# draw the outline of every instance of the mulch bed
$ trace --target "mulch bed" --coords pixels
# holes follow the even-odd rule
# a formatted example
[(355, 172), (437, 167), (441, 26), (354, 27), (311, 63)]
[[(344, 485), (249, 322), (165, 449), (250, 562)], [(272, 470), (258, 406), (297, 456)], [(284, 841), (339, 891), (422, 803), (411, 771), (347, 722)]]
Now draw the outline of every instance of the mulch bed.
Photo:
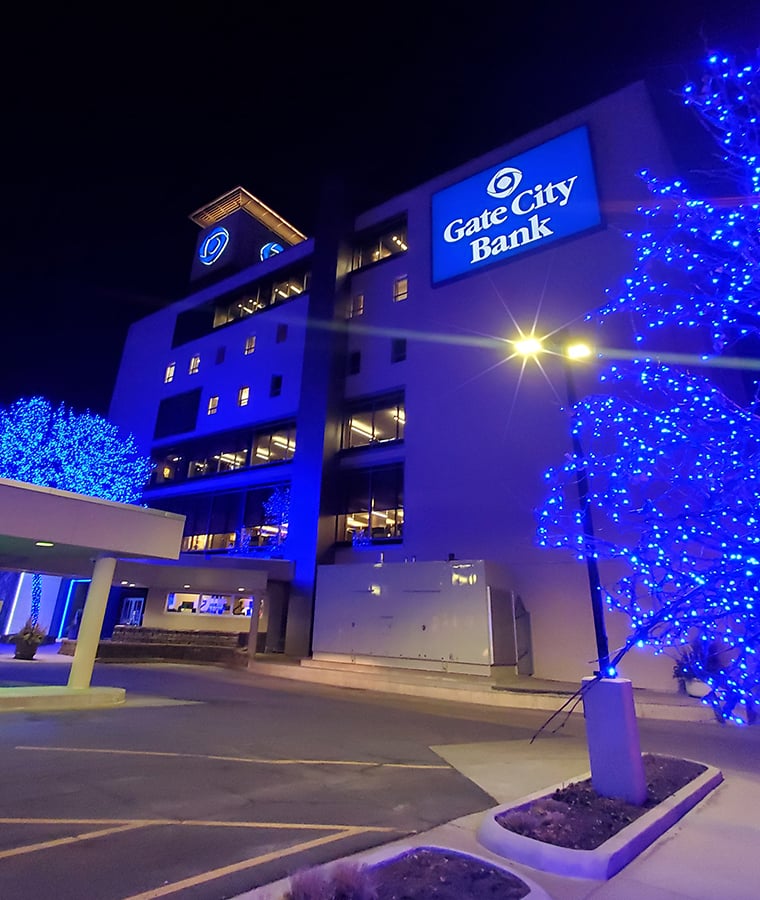
[[(295, 875), (284, 900), (436, 900), (478, 900), (485, 898), (520, 900), (531, 892), (529, 886), (515, 875), (483, 860), (454, 851), (421, 846), (373, 867), (339, 866), (328, 875), (318, 868), (304, 871)], [(530, 838), (563, 847), (580, 850), (594, 849), (646, 812), (682, 788), (706, 770), (706, 766), (688, 760), (645, 754), (643, 759), (648, 789), (645, 805), (637, 806), (596, 794), (589, 780), (570, 784), (519, 808), (500, 813), (495, 819), (502, 827)]]
[(641, 807), (624, 801), (600, 796), (594, 791), (590, 780), (569, 784), (520, 808), (509, 810), (496, 816), (497, 823), (508, 830), (542, 842), (577, 850), (590, 850), (596, 848), (645, 813), (686, 785), (707, 769), (705, 765), (682, 759), (646, 754), (642, 756), (647, 784), (647, 799)]

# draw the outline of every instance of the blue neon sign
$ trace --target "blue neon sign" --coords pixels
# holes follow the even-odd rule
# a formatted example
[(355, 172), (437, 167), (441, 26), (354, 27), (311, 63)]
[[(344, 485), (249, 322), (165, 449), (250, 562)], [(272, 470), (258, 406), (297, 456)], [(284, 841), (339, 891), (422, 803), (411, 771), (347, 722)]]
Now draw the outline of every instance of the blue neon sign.
[(283, 246), (276, 242), (270, 242), (262, 245), (260, 252), (260, 258), (262, 261), (280, 253), (283, 252)]
[(230, 234), (226, 228), (220, 226), (215, 228), (205, 237), (200, 246), (198, 252), (198, 258), (203, 265), (209, 266), (216, 262), (228, 246), (230, 238)]
[(601, 218), (587, 129), (585, 125), (513, 158), (506, 160), (432, 195), (432, 281), (437, 283), (462, 274), (469, 273), (600, 225)]

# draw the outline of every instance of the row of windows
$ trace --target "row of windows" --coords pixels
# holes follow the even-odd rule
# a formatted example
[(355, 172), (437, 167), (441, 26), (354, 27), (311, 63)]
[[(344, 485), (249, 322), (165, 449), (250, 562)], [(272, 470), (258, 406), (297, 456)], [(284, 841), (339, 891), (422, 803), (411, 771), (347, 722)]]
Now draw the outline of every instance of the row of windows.
[[(153, 478), (154, 485), (219, 474), (244, 468), (289, 460), (295, 453), (296, 441), (295, 426), (291, 424), (277, 429), (270, 428), (255, 432), (249, 431), (217, 435), (201, 441), (195, 441), (166, 450), (157, 458)], [(346, 450), (404, 439), (406, 417), (403, 396), (386, 396), (352, 407), (343, 417), (341, 432), (341, 449)], [(218, 396), (209, 399), (208, 413), (218, 408)], [(238, 393), (238, 403), (245, 396), (247, 403), (249, 394)], [(241, 392), (249, 390), (241, 387)]]
[(182, 551), (254, 551), (258, 548), (282, 544), (287, 536), (289, 503), (280, 500), (289, 495), (289, 487), (285, 485), (269, 485), (250, 490), (218, 494), (205, 494), (183, 497), (162, 499), (161, 508), (185, 516), (185, 525)]
[[(197, 352), (190, 357), (187, 371), (189, 375), (199, 374), (202, 356)], [(256, 348), (256, 334), (246, 336), (243, 346), (243, 355), (250, 355), (254, 353)], [(282, 343), (288, 338), (288, 325), (284, 323), (278, 323), (275, 334), (275, 343)], [(175, 379), (177, 362), (172, 360), (166, 367), (164, 377), (164, 383), (170, 383)], [(216, 349), (215, 361), (216, 365), (223, 363), (226, 355), (226, 348), (222, 346)]]
[[(283, 376), (278, 374), (271, 376), (270, 382), (269, 397), (275, 397), (280, 396), (282, 392)], [(251, 391), (250, 386), (246, 385), (238, 388), (236, 404), (239, 407), (247, 407), (251, 398)], [(219, 395), (212, 395), (208, 400), (206, 411), (207, 415), (213, 415), (218, 412), (220, 399)]]
[[(394, 302), (401, 302), (407, 300), (409, 295), (409, 290), (408, 275), (403, 275), (394, 279), (392, 291), (392, 298)], [(365, 295), (362, 293), (357, 293), (349, 299), (346, 311), (346, 318), (351, 319), (363, 315), (365, 310)]]
[(232, 300), (225, 300), (218, 302), (214, 309), (213, 328), (233, 322), (287, 301), (309, 290), (311, 272), (303, 271), (291, 275), (284, 279), (261, 282), (252, 286), (243, 294)]
[(234, 434), (204, 442), (194, 442), (186, 446), (166, 451), (156, 460), (152, 480), (155, 485), (179, 482), (292, 459), (296, 446), (294, 426), (283, 426), (282, 428), (253, 433)]
[[(278, 488), (270, 486), (247, 491), (211, 495), (207, 494), (161, 500), (161, 508), (186, 516), (182, 549), (186, 551), (255, 551), (260, 548), (273, 548), (282, 544), (288, 533), (288, 514), (285, 509), (279, 516), (272, 514), (272, 500)], [(403, 535), (404, 514), (403, 493), (403, 467), (398, 465), (344, 471), (340, 476), (337, 506), (333, 513), (336, 541), (360, 544), (376, 541), (399, 540)]]

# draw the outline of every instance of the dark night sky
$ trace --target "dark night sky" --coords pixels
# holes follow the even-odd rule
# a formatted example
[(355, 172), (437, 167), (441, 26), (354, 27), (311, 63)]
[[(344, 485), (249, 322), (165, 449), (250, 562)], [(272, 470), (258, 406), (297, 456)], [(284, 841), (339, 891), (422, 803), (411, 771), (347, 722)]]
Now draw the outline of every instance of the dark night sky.
[(103, 18), (70, 11), (15, 13), (2, 35), (3, 121), (0, 176), (4, 209), (0, 272), (4, 316), (0, 339), (0, 404), (37, 393), (105, 414), (128, 324), (184, 293), (197, 229), (186, 217), (193, 210), (240, 183), (308, 235), (315, 223), (320, 181), (330, 169), (342, 170), (350, 179), (358, 212), (643, 76), (675, 90), (695, 74), (707, 47), (749, 54), (760, 44), (760, 5), (754, 0), (641, 2), (530, 4), (530, 12), (520, 12), (520, 4), (312, 4), (306, 14), (291, 3), (267, 13), (261, 4), (216, 4), (140, 13), (137, 7), (104, 7)]

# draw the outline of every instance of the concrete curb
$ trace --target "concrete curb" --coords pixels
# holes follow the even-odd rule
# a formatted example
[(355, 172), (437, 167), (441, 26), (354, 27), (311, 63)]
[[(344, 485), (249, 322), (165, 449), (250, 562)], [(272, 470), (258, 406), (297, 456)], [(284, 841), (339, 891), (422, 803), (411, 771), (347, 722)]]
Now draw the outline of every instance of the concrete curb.
[[(497, 823), (496, 816), (509, 810), (519, 809), (533, 801), (549, 795), (556, 789), (567, 785), (566, 781), (529, 795), (515, 803), (494, 808), (487, 812), (477, 833), (478, 843), (503, 857), (539, 870), (563, 876), (600, 880), (607, 880), (616, 874), (684, 816), (692, 808), (723, 781), (723, 774), (717, 769), (708, 765), (706, 771), (680, 790), (646, 813), (594, 850), (575, 850), (563, 847), (558, 847), (511, 832)], [(591, 777), (589, 772), (570, 780), (581, 781)]]
[[(559, 709), (570, 697), (567, 693), (548, 690), (511, 690), (505, 686), (492, 687), (491, 684), (475, 685), (470, 681), (441, 683), (435, 684), (429, 681), (415, 680), (412, 675), (405, 681), (397, 669), (386, 675), (376, 670), (371, 673), (358, 671), (354, 668), (333, 668), (292, 665), (255, 660), (248, 663), (247, 671), (253, 674), (321, 684), (335, 687), (482, 705), (508, 709), (526, 709), (553, 712)], [(656, 703), (633, 695), (637, 717), (644, 718), (698, 722), (716, 722), (712, 709), (702, 704)], [(584, 714), (580, 702), (572, 714)]]
[(106, 687), (94, 687), (78, 689), (59, 686), (33, 686), (29, 687), (5, 687), (0, 690), (0, 712), (21, 711), (52, 711), (119, 707), (126, 704), (126, 692), (124, 688)]

